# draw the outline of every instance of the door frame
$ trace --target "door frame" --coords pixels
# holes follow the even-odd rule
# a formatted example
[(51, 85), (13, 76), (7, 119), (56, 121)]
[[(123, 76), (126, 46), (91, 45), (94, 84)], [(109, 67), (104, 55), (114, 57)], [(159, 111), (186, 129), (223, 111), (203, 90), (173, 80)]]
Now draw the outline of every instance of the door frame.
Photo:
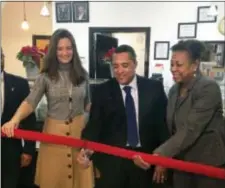
[(94, 33), (122, 33), (120, 32), (128, 33), (132, 33), (134, 32), (139, 33), (137, 32), (145, 33), (146, 37), (145, 44), (145, 53), (144, 72), (144, 76), (148, 78), (149, 76), (149, 70), (150, 46), (150, 42), (151, 28), (149, 27), (89, 27), (89, 73), (90, 79), (95, 79), (96, 61), (94, 54)]
[[(224, 41), (220, 40), (216, 40), (208, 41), (210, 40), (206, 41), (202, 40), (204, 41), (200, 41), (206, 44), (223, 44), (224, 46), (225, 47), (225, 45)], [(222, 66), (223, 66), (224, 69), (225, 67), (225, 53), (223, 55), (223, 60), (222, 61), (224, 62)], [(225, 48), (224, 49), (224, 53), (225, 52)]]

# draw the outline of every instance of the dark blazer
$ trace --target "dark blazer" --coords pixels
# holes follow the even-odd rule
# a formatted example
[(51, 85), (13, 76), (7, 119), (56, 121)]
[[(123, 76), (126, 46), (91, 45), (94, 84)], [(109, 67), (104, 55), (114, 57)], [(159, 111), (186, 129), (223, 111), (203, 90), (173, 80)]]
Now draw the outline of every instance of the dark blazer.
[[(92, 104), (90, 112), (89, 120), (87, 124), (82, 133), (82, 138), (85, 139), (123, 148), (126, 147), (127, 139), (127, 127), (124, 102), (123, 103), (122, 93), (121, 89), (117, 81), (113, 78), (106, 82), (97, 86), (94, 91), (92, 97)], [(144, 152), (150, 153), (163, 142), (168, 139), (169, 134), (165, 122), (167, 99), (164, 92), (161, 82), (137, 76), (137, 81), (139, 105), (139, 132), (141, 144)], [(107, 156), (105, 155), (94, 155), (93, 159), (94, 163), (100, 170), (104, 163)]]
[[(9, 188), (13, 187), (11, 183), (18, 180), (20, 168), (20, 157), (21, 153), (25, 153), (33, 155), (35, 152), (35, 142), (25, 141), (24, 147), (22, 147), (22, 143), (20, 139), (5, 138), (1, 138), (2, 154), (1, 160), (2, 162), (2, 175), (3, 187)], [(27, 80), (20, 77), (16, 76), (3, 72), (4, 76), (4, 103), (3, 112), (1, 118), (1, 126), (5, 123), (10, 120), (22, 102), (27, 96), (29, 93), (29, 86)], [(36, 130), (36, 119), (34, 113), (27, 118), (21, 122), (20, 128), (30, 130)], [(8, 177), (11, 180), (8, 183)], [(7, 183), (3, 181), (6, 179)]]
[(212, 165), (219, 166), (225, 164), (225, 125), (223, 120), (222, 101), (221, 92), (217, 83), (209, 78), (201, 75), (198, 75), (188, 86), (188, 90), (186, 96), (182, 98), (178, 103), (177, 99), (179, 94), (179, 87), (176, 83), (170, 90), (169, 95), (167, 113), (167, 120), (170, 131), (172, 132), (173, 117), (174, 117), (176, 128), (176, 133), (171, 138), (154, 151), (165, 156), (178, 158), (186, 161), (190, 161)]

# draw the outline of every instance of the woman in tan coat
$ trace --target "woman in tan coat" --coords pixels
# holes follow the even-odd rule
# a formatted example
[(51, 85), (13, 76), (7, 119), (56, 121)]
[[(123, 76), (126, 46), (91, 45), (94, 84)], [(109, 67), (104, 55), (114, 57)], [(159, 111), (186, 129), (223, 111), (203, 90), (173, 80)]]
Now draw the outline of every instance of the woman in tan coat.
[[(89, 89), (86, 72), (82, 66), (77, 50), (74, 38), (70, 32), (64, 29), (59, 29), (54, 32), (51, 38), (48, 54), (46, 56), (42, 72), (37, 79), (33, 88), (30, 94), (20, 106), (11, 120), (2, 126), (2, 131), (9, 137), (13, 136), (13, 130), (18, 127), (19, 123), (26, 117), (34, 111), (38, 103), (41, 99), (43, 95), (46, 95), (48, 104), (48, 114), (43, 129), (44, 133), (77, 138), (80, 138), (81, 132), (84, 126), (84, 114), (89, 105)], [(39, 188), (93, 188), (93, 179), (92, 168), (84, 169), (77, 164), (76, 157), (78, 149), (60, 145), (41, 143), (38, 157), (35, 183), (41, 187)]]

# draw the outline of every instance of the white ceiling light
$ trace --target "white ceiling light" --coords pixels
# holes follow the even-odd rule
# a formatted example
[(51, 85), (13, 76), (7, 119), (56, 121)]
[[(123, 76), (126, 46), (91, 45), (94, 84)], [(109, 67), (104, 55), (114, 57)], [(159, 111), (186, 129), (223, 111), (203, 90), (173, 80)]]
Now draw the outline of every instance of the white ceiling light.
[(209, 9), (208, 14), (210, 16), (217, 16), (218, 14), (217, 6), (215, 5), (211, 5)]
[(41, 10), (40, 15), (43, 16), (49, 16), (50, 14), (49, 10), (48, 9), (47, 4), (45, 1), (44, 4)]
[(29, 28), (29, 24), (26, 18), (26, 11), (25, 2), (23, 2), (23, 9), (24, 17), (23, 21), (21, 25), (21, 28), (24, 30), (28, 30)]
[(28, 30), (29, 29), (29, 25), (27, 21), (25, 20), (24, 20), (21, 25), (21, 28), (24, 30)]

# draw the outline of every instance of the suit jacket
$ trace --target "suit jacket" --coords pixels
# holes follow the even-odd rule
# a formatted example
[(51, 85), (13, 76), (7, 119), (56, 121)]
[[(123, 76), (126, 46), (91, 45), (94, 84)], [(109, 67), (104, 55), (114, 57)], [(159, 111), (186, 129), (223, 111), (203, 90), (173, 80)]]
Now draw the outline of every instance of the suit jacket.
[[(123, 101), (121, 88), (115, 78), (113, 78), (106, 82), (97, 86), (94, 91), (92, 97), (92, 104), (90, 112), (89, 120), (87, 124), (82, 133), (82, 138), (85, 139), (110, 145), (125, 148), (127, 143), (127, 126), (124, 102)], [(166, 140), (169, 136), (166, 124), (165, 123), (167, 99), (164, 92), (161, 82), (137, 76), (138, 97), (139, 103), (139, 131), (140, 139), (143, 151), (147, 153), (151, 153), (154, 149)], [(104, 162), (106, 155), (95, 155), (93, 158), (94, 164), (100, 169)]]
[(176, 157), (180, 159), (212, 165), (220, 165), (225, 164), (225, 125), (223, 121), (222, 100), (220, 89), (216, 82), (205, 76), (199, 75), (189, 83), (187, 94), (179, 102), (177, 101), (179, 93), (179, 85), (176, 84), (170, 89), (167, 112), (167, 122), (171, 133), (172, 131), (173, 118), (176, 128), (176, 133), (171, 138), (154, 151), (168, 157)]
[[(29, 93), (29, 87), (28, 82), (24, 79), (20, 77), (16, 76), (3, 72), (4, 76), (4, 103), (3, 112), (1, 118), (1, 125), (2, 125), (11, 119), (15, 112), (22, 102), (27, 96)], [(17, 139), (7, 138), (1, 137), (2, 143), (2, 159), (1, 157), (2, 163), (2, 173), (4, 173), (4, 171), (9, 170), (10, 172), (10, 168), (13, 168), (13, 170), (19, 172), (20, 168), (20, 156), (22, 152), (25, 153), (33, 155), (35, 152), (35, 142), (29, 141), (25, 141), (24, 147), (22, 147), (22, 143), (21, 140)], [(36, 119), (34, 113), (20, 123), (20, 128), (30, 130), (36, 130)], [(11, 176), (13, 182), (13, 178), (19, 178)], [(15, 176), (19, 176), (18, 172)]]

